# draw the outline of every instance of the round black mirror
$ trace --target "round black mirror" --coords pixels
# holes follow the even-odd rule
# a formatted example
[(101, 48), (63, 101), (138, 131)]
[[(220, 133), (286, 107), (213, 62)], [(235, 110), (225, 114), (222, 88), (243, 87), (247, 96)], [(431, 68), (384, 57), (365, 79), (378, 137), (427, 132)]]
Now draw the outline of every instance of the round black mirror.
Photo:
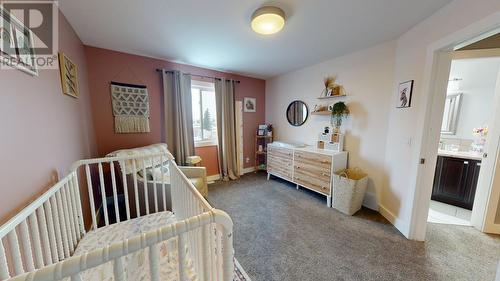
[(303, 125), (306, 121), (308, 117), (309, 114), (307, 105), (302, 101), (297, 100), (292, 102), (288, 106), (286, 114), (288, 122), (293, 126), (299, 126)]

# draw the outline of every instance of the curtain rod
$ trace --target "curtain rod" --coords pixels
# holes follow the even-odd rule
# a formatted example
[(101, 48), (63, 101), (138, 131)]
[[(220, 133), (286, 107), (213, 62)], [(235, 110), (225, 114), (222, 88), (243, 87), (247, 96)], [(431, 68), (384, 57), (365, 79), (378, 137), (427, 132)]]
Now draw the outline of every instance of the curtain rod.
[[(209, 76), (200, 75), (188, 73), (185, 73), (190, 75), (193, 76), (198, 77), (211, 79), (222, 80), (222, 78)], [(157, 72), (163, 72), (161, 71), (170, 72), (174, 72), (174, 70), (170, 70), (156, 69)], [(237, 83), (241, 83), (241, 81), (237, 80), (233, 80)]]

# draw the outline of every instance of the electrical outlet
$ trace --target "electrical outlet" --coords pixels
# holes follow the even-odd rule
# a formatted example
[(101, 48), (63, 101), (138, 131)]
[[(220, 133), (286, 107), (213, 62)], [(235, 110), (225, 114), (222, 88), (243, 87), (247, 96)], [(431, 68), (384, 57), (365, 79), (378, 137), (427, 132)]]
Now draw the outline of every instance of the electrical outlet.
[(245, 162), (248, 163), (250, 162), (250, 158), (248, 157), (246, 157)]

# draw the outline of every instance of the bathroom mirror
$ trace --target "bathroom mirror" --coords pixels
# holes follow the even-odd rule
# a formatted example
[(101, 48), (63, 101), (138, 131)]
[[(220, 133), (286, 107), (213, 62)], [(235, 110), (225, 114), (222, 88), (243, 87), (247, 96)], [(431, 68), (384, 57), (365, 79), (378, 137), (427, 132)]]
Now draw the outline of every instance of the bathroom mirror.
[(460, 107), (461, 102), (461, 93), (459, 94), (449, 94), (446, 98), (444, 112), (442, 125), (441, 130), (441, 134), (452, 135), (456, 134), (457, 127)]
[(292, 102), (288, 106), (286, 114), (288, 122), (293, 126), (299, 126), (303, 125), (306, 121), (308, 117), (309, 114), (307, 105), (302, 101), (297, 100)]

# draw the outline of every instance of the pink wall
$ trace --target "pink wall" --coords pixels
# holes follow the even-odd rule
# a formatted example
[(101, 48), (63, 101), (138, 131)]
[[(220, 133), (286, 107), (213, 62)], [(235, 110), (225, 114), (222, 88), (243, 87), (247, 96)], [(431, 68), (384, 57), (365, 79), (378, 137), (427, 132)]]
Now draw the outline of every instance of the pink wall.
[(195, 154), (201, 157), (202, 161), (199, 166), (202, 166), (207, 168), (207, 175), (210, 176), (217, 175), (219, 174), (219, 170), (218, 168), (219, 164), (218, 159), (218, 153), (217, 145), (216, 145), (211, 146), (195, 147)]
[[(252, 167), (254, 157), (254, 134), (259, 123), (265, 123), (265, 81), (258, 79), (185, 65), (152, 58), (128, 54), (109, 50), (86, 46), (85, 48), (89, 73), (89, 87), (91, 95), (92, 108), (98, 153), (100, 157), (114, 150), (146, 145), (162, 141), (162, 131), (161, 110), (162, 83), (160, 75), (156, 70), (158, 68), (179, 70), (194, 74), (241, 80), (236, 89), (236, 99), (241, 101), (245, 97), (253, 97), (257, 99), (257, 113), (244, 113), (243, 119), (244, 127), (244, 140), (249, 140), (244, 142), (244, 156), (251, 159), (245, 166)], [(150, 124), (151, 132), (146, 134), (115, 134), (110, 94), (110, 81), (147, 85), (150, 96)]]
[(2, 123), (0, 142), (0, 176), (1, 180), (0, 191), (0, 225), (27, 205), (54, 183), (57, 172), (66, 174), (71, 163), (79, 159), (94, 156), (96, 152), (94, 133), (92, 126), (89, 94), (87, 76), (87, 68), (84, 47), (82, 43), (63, 15), (59, 12), (59, 50), (65, 53), (77, 64), (80, 94), (80, 98), (76, 99), (62, 94), (59, 70), (40, 70), (38, 77), (34, 77), (17, 70), (0, 70), (0, 119)]

